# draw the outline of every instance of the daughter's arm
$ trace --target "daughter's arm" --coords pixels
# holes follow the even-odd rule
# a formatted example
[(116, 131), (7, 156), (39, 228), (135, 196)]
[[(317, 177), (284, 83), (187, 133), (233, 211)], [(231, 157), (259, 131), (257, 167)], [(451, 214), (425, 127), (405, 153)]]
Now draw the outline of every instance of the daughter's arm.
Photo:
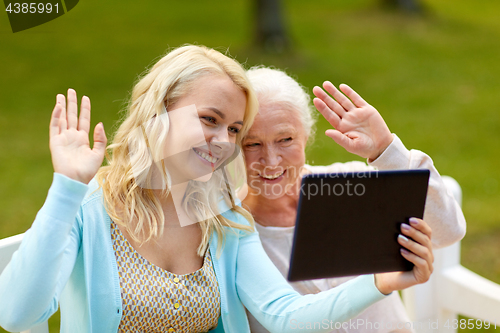
[(50, 149), (55, 173), (53, 182), (44, 205), (38, 213), (31, 229), (27, 231), (19, 250), (14, 254), (10, 262), (0, 276), (0, 326), (13, 331), (22, 331), (47, 319), (57, 310), (59, 296), (67, 281), (75, 263), (81, 241), (81, 221), (78, 215), (80, 205), (87, 191), (87, 184), (93, 178), (103, 161), (106, 142), (106, 138), (102, 124), (98, 124), (94, 131), (94, 146), (92, 150), (89, 145), (90, 113), (90, 101), (88, 97), (82, 98), (80, 115), (78, 119), (77, 95), (73, 89), (68, 89), (68, 106), (66, 110), (66, 98), (59, 94), (52, 115), (50, 125)]

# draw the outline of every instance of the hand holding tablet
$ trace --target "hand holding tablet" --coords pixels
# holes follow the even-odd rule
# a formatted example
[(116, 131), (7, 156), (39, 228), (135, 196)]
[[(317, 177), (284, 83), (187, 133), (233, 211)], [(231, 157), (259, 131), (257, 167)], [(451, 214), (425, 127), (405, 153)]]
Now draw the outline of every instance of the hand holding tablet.
[(328, 174), (314, 174), (303, 177), (288, 279), (292, 281), (377, 273), (377, 286), (384, 293), (399, 289), (405, 288), (428, 279), (432, 270), (432, 250), (430, 238), (431, 232), (429, 226), (422, 220), (426, 197), (429, 174), (429, 170), (400, 170), (396, 171), (377, 171)]
[(410, 218), (409, 224), (401, 224), (401, 233), (412, 238), (410, 239), (398, 235), (398, 243), (404, 247), (400, 250), (403, 257), (414, 264), (414, 268), (410, 271), (381, 273), (375, 274), (375, 283), (380, 292), (384, 294), (388, 294), (396, 290), (401, 290), (412, 286), (418, 284), (426, 282), (429, 278), (433, 271), (433, 265), (434, 257), (432, 252), (431, 235), (431, 228), (423, 220), (415, 218)]

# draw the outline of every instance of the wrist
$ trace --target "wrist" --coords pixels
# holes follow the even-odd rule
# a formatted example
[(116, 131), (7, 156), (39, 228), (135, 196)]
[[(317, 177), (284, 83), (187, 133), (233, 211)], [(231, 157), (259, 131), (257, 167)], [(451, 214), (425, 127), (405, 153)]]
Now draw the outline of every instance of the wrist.
[(388, 148), (393, 141), (394, 139), (392, 133), (388, 133), (390, 134), (384, 138), (379, 144), (376, 150), (372, 155), (368, 157), (368, 162), (370, 163), (374, 161), (380, 157), (384, 151)]
[(381, 293), (384, 295), (388, 295), (392, 293), (395, 290), (390, 289), (387, 285), (384, 285), (384, 283), (381, 283), (381, 279), (382, 280), (379, 275), (380, 274), (374, 274), (374, 282), (376, 287), (379, 291)]
[(57, 174), (61, 175), (71, 180), (81, 183), (87, 186), (92, 178), (88, 179), (88, 177), (82, 177), (76, 174), (72, 173), (64, 172), (65, 171), (56, 170), (54, 167), (54, 173)]

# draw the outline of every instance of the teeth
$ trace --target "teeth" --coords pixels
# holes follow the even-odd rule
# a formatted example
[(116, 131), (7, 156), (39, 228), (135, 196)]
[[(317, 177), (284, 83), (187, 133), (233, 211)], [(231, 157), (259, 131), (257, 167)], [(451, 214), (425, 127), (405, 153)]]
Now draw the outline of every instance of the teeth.
[(274, 174), (276, 175), (272, 176), (261, 175), (263, 178), (271, 180), (275, 179), (281, 176), (284, 172), (280, 172), (282, 173)]
[(203, 152), (199, 151), (195, 149), (194, 150), (199, 156), (203, 157), (203, 158), (211, 163), (215, 164), (217, 162), (218, 158), (213, 157)]

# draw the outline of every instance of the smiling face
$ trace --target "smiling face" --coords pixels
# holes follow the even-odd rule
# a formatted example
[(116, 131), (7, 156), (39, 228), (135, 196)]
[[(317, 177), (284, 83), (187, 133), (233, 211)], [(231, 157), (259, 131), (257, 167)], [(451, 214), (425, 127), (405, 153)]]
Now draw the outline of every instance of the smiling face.
[(175, 104), (169, 107), (168, 111), (170, 126), (165, 146), (166, 166), (172, 177), (173, 183), (186, 182), (190, 180), (208, 181), (213, 171), (233, 154), (235, 147), (237, 133), (242, 129), (246, 106), (246, 95), (229, 77), (220, 75), (208, 75), (195, 80), (187, 94), (179, 99)]
[(275, 104), (273, 105), (262, 105), (249, 132), (243, 140), (243, 147), (247, 170), (247, 178), (251, 193), (270, 199), (277, 199), (295, 187), (300, 177), (300, 173), (305, 161), (305, 151), (307, 136), (297, 111)]

